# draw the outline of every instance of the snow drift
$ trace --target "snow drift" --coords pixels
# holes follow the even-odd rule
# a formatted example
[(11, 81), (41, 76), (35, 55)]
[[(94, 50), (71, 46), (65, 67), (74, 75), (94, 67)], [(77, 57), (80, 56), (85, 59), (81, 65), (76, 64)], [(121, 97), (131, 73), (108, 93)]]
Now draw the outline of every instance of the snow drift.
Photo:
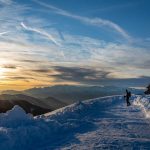
[(135, 99), (134, 104), (135, 105), (136, 105), (140, 107), (144, 114), (145, 114), (146, 118), (150, 118), (150, 96), (144, 96), (146, 97), (142, 96), (139, 96)]
[[(77, 135), (88, 133), (97, 130), (98, 126), (97, 127), (98, 122), (103, 120), (111, 117), (111, 110), (116, 109), (116, 114), (119, 113), (117, 109), (118, 106), (123, 105), (125, 106), (123, 96), (114, 96), (112, 97), (107, 97), (90, 100), (83, 102), (79, 102), (63, 108), (47, 114), (41, 116), (35, 117), (29, 114), (26, 114), (23, 109), (18, 106), (16, 106), (11, 110), (4, 114), (0, 114), (0, 149), (5, 150), (34, 150), (32, 149), (41, 150), (64, 149), (72, 143), (81, 143), (77, 139)], [(142, 99), (135, 95), (132, 99), (135, 106), (140, 106), (140, 108), (144, 109), (145, 113), (149, 116), (149, 112), (150, 106), (149, 108), (150, 97), (143, 97)], [(76, 147), (73, 149), (81, 149)], [(118, 121), (120, 119), (117, 117)], [(108, 127), (110, 125), (107, 123)], [(150, 139), (147, 141), (150, 142)], [(94, 147), (91, 148), (94, 149)], [(147, 147), (147, 142), (146, 145)]]

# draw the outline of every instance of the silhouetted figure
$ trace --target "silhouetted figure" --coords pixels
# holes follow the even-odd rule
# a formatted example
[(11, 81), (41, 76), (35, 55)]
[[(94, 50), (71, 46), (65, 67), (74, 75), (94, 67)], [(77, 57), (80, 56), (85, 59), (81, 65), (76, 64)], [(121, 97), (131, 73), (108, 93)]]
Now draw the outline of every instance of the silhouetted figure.
[(148, 89), (143, 93), (147, 94), (150, 94), (150, 84), (146, 87)]
[(126, 89), (126, 95), (124, 96), (126, 99), (127, 106), (130, 106), (131, 105), (129, 99), (131, 96), (131, 92)]

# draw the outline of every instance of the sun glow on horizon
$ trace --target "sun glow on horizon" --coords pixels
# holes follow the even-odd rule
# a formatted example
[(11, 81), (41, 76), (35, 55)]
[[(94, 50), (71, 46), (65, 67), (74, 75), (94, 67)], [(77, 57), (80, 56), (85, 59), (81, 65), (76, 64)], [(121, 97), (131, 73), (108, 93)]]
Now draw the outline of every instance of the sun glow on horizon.
[(4, 79), (5, 78), (4, 74), (6, 71), (6, 69), (4, 68), (0, 68), (0, 79)]

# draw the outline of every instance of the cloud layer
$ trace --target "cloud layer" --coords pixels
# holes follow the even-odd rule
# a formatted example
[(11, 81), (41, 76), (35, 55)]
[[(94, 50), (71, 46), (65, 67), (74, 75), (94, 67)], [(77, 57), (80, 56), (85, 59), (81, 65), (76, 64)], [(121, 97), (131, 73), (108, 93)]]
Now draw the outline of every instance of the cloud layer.
[[(132, 39), (130, 35), (121, 27), (115, 23), (106, 19), (96, 18), (91, 18), (75, 15), (69, 12), (53, 6), (49, 4), (46, 4), (40, 1), (35, 1), (38, 6), (38, 11), (35, 13), (32, 5), (22, 4), (9, 0), (7, 1), (0, 1), (1, 6), (0, 13), (0, 22), (1, 26), (0, 33), (0, 49), (1, 53), (0, 58), (0, 89), (9, 89), (13, 88), (18, 89), (23, 89), (38, 86), (48, 86), (58, 84), (76, 84), (97, 85), (101, 84), (106, 85), (119, 84), (119, 82), (126, 85), (130, 85), (131, 81), (138, 86), (148, 81), (150, 74), (149, 63), (150, 54), (148, 41), (146, 46), (139, 45), (126, 42), (118, 42), (114, 41), (110, 42), (97, 38), (91, 36), (78, 33), (72, 34), (66, 31), (59, 30), (58, 23), (62, 28), (62, 25), (58, 18), (55, 22), (46, 17), (43, 9), (51, 15), (56, 14), (59, 16), (64, 16), (83, 23), (88, 25), (89, 30), (94, 27), (102, 27), (112, 29), (118, 33), (124, 38), (128, 40)], [(40, 10), (40, 16), (36, 15)]]

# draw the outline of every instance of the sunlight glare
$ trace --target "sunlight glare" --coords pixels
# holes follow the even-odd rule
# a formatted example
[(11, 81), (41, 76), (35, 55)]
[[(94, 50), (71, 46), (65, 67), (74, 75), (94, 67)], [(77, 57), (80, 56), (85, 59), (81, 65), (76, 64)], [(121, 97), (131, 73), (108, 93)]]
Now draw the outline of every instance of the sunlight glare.
[(0, 79), (3, 79), (4, 78), (4, 74), (6, 71), (6, 69), (4, 68), (0, 68)]

